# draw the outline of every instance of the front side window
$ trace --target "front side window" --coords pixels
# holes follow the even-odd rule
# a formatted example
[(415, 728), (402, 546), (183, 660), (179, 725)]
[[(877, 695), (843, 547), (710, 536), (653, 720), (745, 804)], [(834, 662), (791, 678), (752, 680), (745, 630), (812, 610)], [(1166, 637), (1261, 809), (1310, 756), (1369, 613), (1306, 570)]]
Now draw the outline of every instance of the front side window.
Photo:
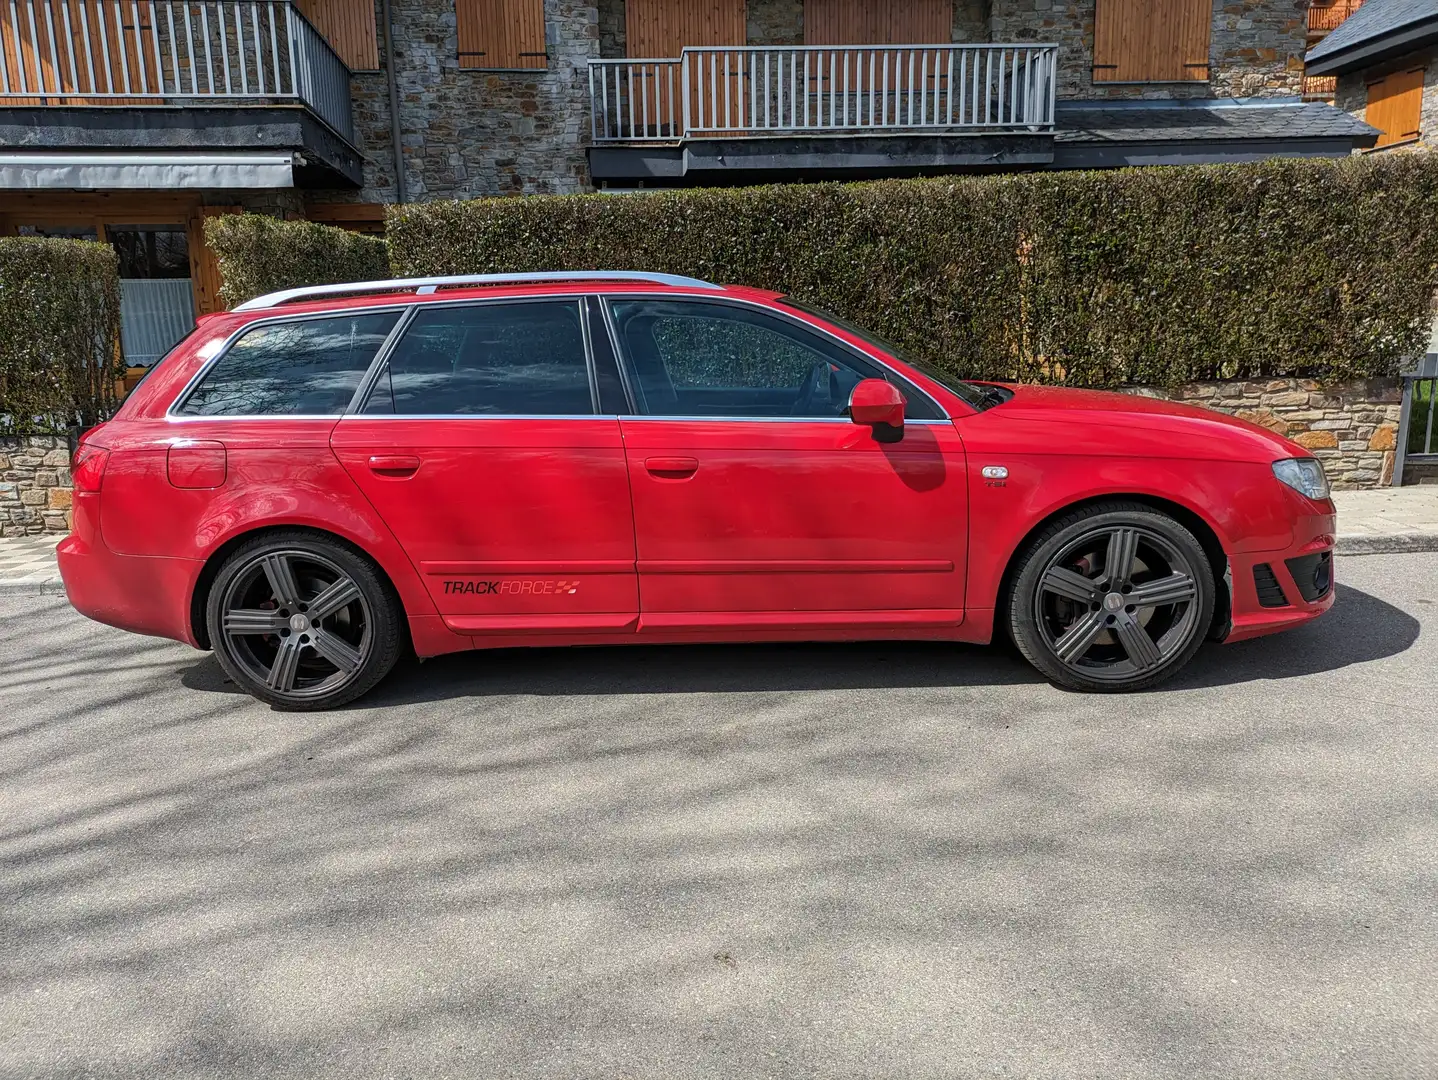
[(412, 415), (591, 415), (594, 411), (579, 306), (576, 302), (532, 302), (442, 306), (420, 311), (406, 329), (384, 367), (363, 411)]
[(346, 409), (368, 368), (399, 316), (398, 312), (390, 311), (259, 324), (242, 334), (210, 368), (179, 410), (182, 415), (215, 416), (263, 416), (338, 415)]
[[(700, 301), (643, 300), (613, 300), (611, 310), (618, 337), (632, 372), (641, 410), (649, 415), (739, 417), (839, 417), (845, 415), (851, 390), (864, 378), (895, 379), (882, 367), (789, 321), (751, 308)], [(904, 385), (913, 418), (936, 418), (926, 400)]]

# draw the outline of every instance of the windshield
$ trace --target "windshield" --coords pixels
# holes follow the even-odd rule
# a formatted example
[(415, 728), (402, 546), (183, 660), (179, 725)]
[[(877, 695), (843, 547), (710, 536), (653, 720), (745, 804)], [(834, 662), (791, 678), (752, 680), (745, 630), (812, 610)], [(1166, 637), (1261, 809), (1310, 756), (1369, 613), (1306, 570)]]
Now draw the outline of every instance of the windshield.
[(938, 370), (932, 365), (915, 357), (902, 348), (855, 324), (826, 310), (789, 296), (782, 296), (779, 301), (787, 306), (822, 319), (844, 330), (919, 371), (963, 400), (972, 407), (982, 410), (993, 404), (983, 388), (956, 378)]

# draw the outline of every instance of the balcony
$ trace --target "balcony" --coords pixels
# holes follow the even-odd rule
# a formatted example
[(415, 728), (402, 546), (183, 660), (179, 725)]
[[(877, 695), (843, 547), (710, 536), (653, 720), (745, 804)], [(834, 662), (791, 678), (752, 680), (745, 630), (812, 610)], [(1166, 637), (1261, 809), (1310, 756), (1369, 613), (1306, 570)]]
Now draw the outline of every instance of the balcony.
[(0, 177), (36, 160), (53, 170), (67, 162), (112, 157), (132, 165), (154, 155), (167, 158), (263, 151), (279, 162), (291, 154), (294, 176), (319, 184), (358, 183), (360, 176), (350, 98), (350, 72), (325, 39), (289, 0), (177, 2), (173, 0), (8, 0), (0, 5), (0, 149)]
[(1361, 6), (1364, 0), (1331, 0), (1327, 3), (1317, 2), (1310, 3), (1307, 15), (1307, 24), (1310, 37), (1322, 36), (1336, 28)]
[(1022, 45), (772, 46), (684, 48), (680, 57), (665, 59), (602, 59), (589, 61), (591, 168), (596, 180), (736, 182), (793, 175), (881, 175), (1046, 163), (1052, 159), (1055, 105), (1057, 46)]

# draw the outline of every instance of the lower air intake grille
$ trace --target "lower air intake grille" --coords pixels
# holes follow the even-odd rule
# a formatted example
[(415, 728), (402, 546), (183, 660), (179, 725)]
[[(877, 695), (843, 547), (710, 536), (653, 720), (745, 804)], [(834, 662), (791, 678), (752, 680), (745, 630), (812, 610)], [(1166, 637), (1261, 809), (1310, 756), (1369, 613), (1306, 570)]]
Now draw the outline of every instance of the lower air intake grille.
[(1329, 593), (1333, 583), (1331, 551), (1323, 551), (1288, 560), (1286, 564), (1304, 600), (1310, 603)]
[(1253, 571), (1256, 589), (1260, 605), (1266, 608), (1271, 608), (1287, 606), (1288, 602), (1276, 577), (1270, 565), (1266, 563), (1260, 563), (1255, 566)]

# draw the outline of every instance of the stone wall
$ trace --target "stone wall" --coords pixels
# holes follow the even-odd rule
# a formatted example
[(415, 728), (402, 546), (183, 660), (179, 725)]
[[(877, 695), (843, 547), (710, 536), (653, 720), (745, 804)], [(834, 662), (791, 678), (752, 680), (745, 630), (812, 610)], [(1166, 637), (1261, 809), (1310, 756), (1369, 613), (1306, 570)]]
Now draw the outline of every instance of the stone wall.
[[(536, 193), (570, 193), (588, 189), (587, 164), (584, 153), (589, 131), (588, 59), (599, 56), (600, 12), (595, 0), (545, 0), (547, 69), (498, 71), (459, 68), (455, 6), (424, 0), (393, 0), (392, 14), (407, 201)], [(387, 78), (384, 70), (354, 75), (352, 82), (356, 135), (364, 160), (364, 187), (360, 192), (320, 191), (309, 193), (313, 202), (396, 202)], [(376, 17), (382, 39), (382, 23), (377, 0)]]
[(1247, 382), (1210, 382), (1191, 384), (1172, 391), (1133, 387), (1129, 392), (1181, 401), (1232, 414), (1284, 435), (1312, 452), (1322, 463), (1334, 488), (1367, 488), (1391, 484), (1402, 391), (1398, 379), (1374, 379), (1325, 384), (1305, 379), (1275, 379)]
[(5, 537), (67, 532), (69, 528), (69, 510), (71, 505), (70, 454), (68, 439), (64, 436), (0, 436), (0, 535)]
[(1426, 67), (1420, 112), (1420, 137), (1416, 142), (1403, 147), (1394, 147), (1393, 152), (1401, 152), (1405, 149), (1432, 149), (1438, 146), (1438, 49), (1430, 49), (1406, 56), (1400, 61), (1385, 64), (1377, 68), (1341, 75), (1338, 80), (1335, 104), (1338, 108), (1366, 121), (1367, 81), (1393, 70), (1399, 70), (1422, 64)]

